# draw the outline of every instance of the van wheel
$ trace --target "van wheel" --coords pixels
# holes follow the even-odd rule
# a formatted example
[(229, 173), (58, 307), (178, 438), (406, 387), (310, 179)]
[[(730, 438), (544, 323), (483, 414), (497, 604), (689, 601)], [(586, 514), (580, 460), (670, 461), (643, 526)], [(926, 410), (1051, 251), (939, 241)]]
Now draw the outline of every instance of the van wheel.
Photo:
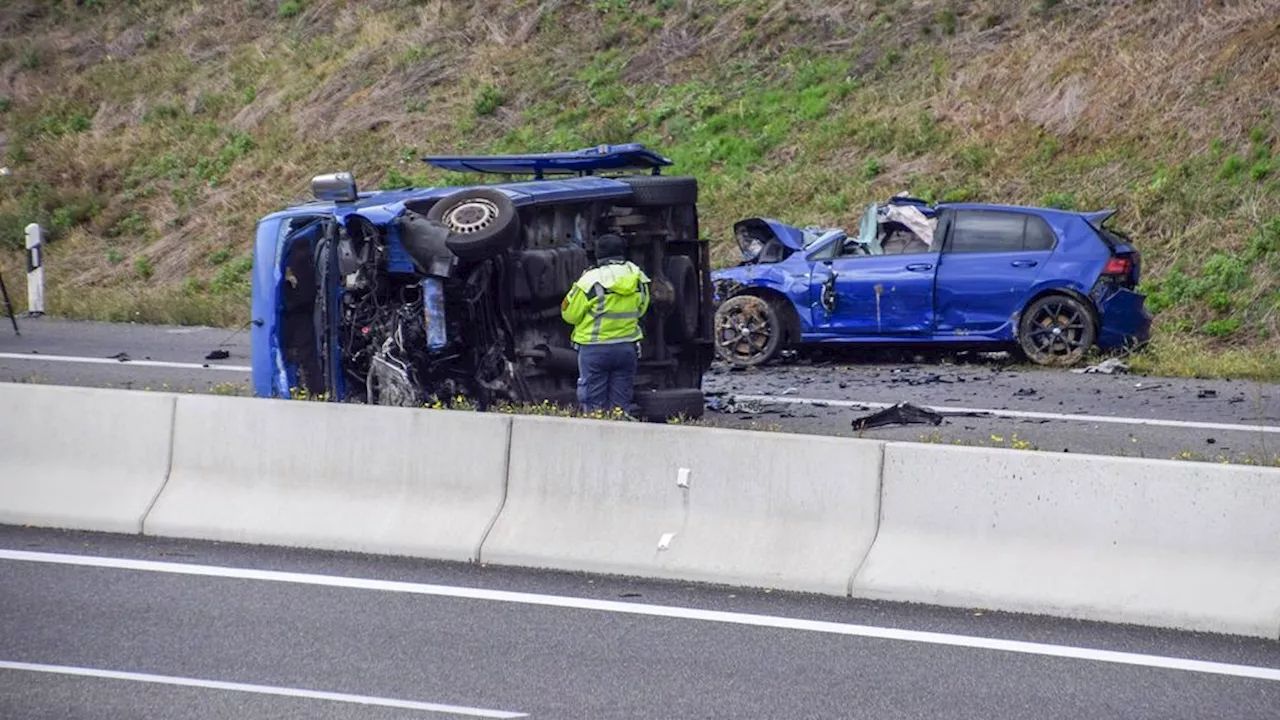
[(752, 367), (762, 365), (773, 359), (783, 349), (784, 327), (781, 314), (777, 306), (764, 298), (752, 295), (740, 295), (723, 302), (715, 312), (715, 348), (718, 355), (727, 362), (740, 366)]
[(1019, 325), (1018, 342), (1023, 354), (1034, 363), (1046, 366), (1069, 366), (1078, 363), (1092, 347), (1095, 339), (1095, 319), (1092, 309), (1073, 297), (1055, 294), (1043, 297), (1030, 304), (1022, 314)]
[(665, 260), (665, 275), (674, 287), (673, 311), (668, 320), (668, 336), (678, 342), (696, 339), (698, 335), (700, 310), (698, 278), (693, 260), (686, 256), (671, 256)]
[(443, 224), (450, 232), (445, 245), (460, 259), (474, 261), (489, 259), (510, 250), (520, 236), (520, 221), (514, 204), (503, 192), (489, 188), (474, 188), (455, 193), (440, 200), (427, 212), (427, 219)]
[(667, 390), (637, 391), (634, 398), (641, 419), (652, 422), (660, 422), (676, 418), (699, 419), (705, 414), (705, 397), (700, 389), (669, 389)]
[(686, 176), (658, 176), (633, 175), (613, 178), (632, 187), (633, 193), (629, 201), (620, 202), (619, 204), (637, 207), (648, 207), (697, 204), (698, 195), (698, 185), (695, 178)]

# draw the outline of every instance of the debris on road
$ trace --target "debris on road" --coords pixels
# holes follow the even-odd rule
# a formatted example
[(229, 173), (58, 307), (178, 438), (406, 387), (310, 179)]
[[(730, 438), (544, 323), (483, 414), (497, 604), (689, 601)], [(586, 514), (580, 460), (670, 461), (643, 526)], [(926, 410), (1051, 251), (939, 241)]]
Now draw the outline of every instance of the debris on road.
[(921, 424), (940, 425), (943, 421), (943, 415), (933, 411), (908, 403), (900, 403), (893, 406), (859, 418), (855, 418), (852, 422), (853, 429), (857, 431), (894, 425)]
[(117, 360), (121, 362), (127, 362), (131, 359), (128, 354), (124, 352), (121, 352), (114, 355), (108, 357), (107, 359), (113, 359)]
[(230, 353), (226, 350), (218, 349), (210, 352), (205, 356), (205, 360), (221, 360), (230, 358)]
[(1217, 397), (1217, 392), (1214, 390), (1207, 389), (1203, 389), (1198, 392), (1197, 397), (1199, 399), (1209, 399)]
[(1078, 369), (1073, 369), (1071, 372), (1078, 374), (1124, 374), (1129, 372), (1129, 366), (1124, 362), (1117, 358), (1110, 358), (1098, 364)]
[(1035, 396), (1038, 394), (1036, 390), (1032, 388), (1020, 388), (1014, 392), (1014, 397), (1030, 397)]

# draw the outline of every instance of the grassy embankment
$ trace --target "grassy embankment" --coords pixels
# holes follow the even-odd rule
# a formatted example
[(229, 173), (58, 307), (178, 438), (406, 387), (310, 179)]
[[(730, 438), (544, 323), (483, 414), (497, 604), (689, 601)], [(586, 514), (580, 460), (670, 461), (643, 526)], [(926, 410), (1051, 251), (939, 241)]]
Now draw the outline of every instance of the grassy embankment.
[(703, 225), (721, 263), (734, 259), (727, 228), (740, 217), (759, 213), (801, 223), (853, 225), (865, 203), (904, 190), (925, 197), (1120, 209), (1119, 222), (1143, 250), (1149, 303), (1159, 313), (1156, 340), (1134, 363), (1157, 373), (1280, 378), (1280, 122), (1280, 4), (1273, 0), (1209, 3), (1199, 16), (1172, 0), (1132, 3), (975, 1), (659, 0), (652, 2), (210, 1), (200, 3), (12, 0), (0, 9), (0, 150), (13, 175), (0, 178), (0, 266), (20, 296), (21, 227), (34, 220), (50, 228), (48, 305), (57, 314), (98, 319), (230, 325), (246, 322), (251, 240), (256, 217), (305, 196), (311, 174), (350, 168), (367, 187), (458, 182), (415, 162), (425, 152), (543, 151), (638, 139), (662, 150), (703, 183)]

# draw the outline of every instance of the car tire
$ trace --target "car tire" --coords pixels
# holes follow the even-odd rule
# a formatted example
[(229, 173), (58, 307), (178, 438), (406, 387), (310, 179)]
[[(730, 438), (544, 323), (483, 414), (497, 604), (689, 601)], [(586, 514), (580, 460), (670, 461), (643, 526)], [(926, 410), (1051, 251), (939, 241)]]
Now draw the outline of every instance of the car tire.
[(664, 264), (665, 275), (674, 288), (673, 310), (667, 321), (667, 338), (676, 342), (684, 342), (698, 338), (701, 305), (699, 301), (699, 287), (696, 269), (693, 260), (687, 256), (672, 256), (667, 258)]
[(700, 389), (684, 389), (637, 391), (634, 400), (641, 420), (653, 422), (660, 422), (677, 418), (698, 419), (705, 414), (705, 397)]
[(698, 199), (698, 185), (695, 178), (687, 176), (657, 176), (636, 175), (614, 178), (631, 186), (633, 193), (630, 200), (618, 204), (636, 207), (651, 207), (696, 204)]
[(1093, 309), (1079, 299), (1068, 295), (1052, 294), (1037, 299), (1027, 306), (1021, 315), (1018, 331), (1018, 350), (1031, 362), (1042, 366), (1065, 367), (1079, 363), (1093, 346), (1096, 336), (1096, 321)]
[(715, 311), (715, 350), (722, 359), (737, 366), (752, 367), (763, 365), (776, 357), (784, 347), (785, 329), (782, 312), (776, 303), (765, 298), (754, 295), (740, 295), (724, 301)]
[(445, 245), (461, 260), (478, 261), (498, 256), (511, 248), (520, 236), (520, 219), (512, 200), (499, 190), (487, 188), (474, 188), (452, 194), (438, 201), (427, 213), (427, 218), (445, 226), (450, 232)]

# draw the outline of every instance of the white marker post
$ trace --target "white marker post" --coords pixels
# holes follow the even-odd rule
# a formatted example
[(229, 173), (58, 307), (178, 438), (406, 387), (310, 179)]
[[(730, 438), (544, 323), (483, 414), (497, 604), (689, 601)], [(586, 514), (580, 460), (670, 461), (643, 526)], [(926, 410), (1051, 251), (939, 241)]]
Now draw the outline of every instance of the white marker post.
[(33, 223), (26, 226), (27, 274), (28, 308), (26, 316), (39, 316), (44, 314), (44, 301), (43, 284), (44, 276), (43, 265), (42, 228), (37, 224)]

